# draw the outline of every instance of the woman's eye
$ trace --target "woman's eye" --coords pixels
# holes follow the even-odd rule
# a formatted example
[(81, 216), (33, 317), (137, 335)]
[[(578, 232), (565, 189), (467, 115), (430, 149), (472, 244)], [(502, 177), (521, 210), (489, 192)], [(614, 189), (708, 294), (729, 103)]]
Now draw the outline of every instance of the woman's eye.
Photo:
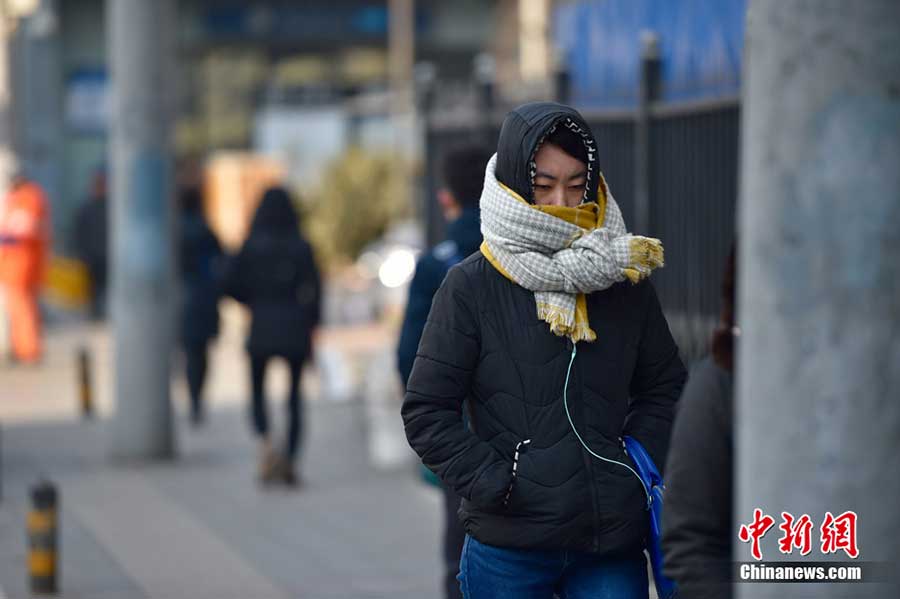
[(535, 189), (540, 190), (549, 190), (550, 188), (550, 186), (549, 185), (545, 185), (537, 184), (536, 186), (535, 184)]
[(569, 186), (569, 189), (574, 190), (582, 190), (586, 187), (585, 186), (584, 184), (577, 184), (579, 185), (575, 185)]

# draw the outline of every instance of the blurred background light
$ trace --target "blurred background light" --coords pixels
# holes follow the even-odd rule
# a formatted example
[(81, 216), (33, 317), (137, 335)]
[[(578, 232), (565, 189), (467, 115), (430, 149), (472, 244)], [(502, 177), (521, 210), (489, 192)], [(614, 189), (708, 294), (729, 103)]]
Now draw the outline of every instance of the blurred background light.
[(379, 279), (383, 285), (389, 288), (396, 288), (405, 284), (412, 278), (415, 268), (415, 257), (413, 252), (408, 249), (395, 249), (390, 252), (385, 260), (380, 267), (378, 273)]

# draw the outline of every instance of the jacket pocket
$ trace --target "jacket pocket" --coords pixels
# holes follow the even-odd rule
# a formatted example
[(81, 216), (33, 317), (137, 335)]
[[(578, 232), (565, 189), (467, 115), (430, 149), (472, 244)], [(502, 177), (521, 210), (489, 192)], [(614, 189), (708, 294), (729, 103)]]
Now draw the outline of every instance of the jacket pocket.
[(485, 468), (472, 484), (467, 495), (461, 492), (462, 497), (467, 497), (471, 506), (481, 511), (496, 513), (503, 510), (503, 500), (509, 487), (510, 475), (510, 468), (506, 460), (495, 462)]
[(514, 453), (511, 469), (511, 476), (510, 483), (503, 501), (503, 507), (507, 509), (516, 484), (519, 471), (520, 456), (526, 452), (531, 442), (530, 438), (517, 443)]

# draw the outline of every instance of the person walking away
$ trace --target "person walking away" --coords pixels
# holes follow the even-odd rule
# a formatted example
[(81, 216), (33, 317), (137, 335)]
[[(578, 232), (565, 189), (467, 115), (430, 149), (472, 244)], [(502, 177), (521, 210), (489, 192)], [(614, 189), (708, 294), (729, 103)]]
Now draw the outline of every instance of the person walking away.
[[(496, 153), (487, 166), (480, 203), (483, 242), (480, 251), (450, 269), (433, 302), (408, 384), (402, 411), (408, 440), (425, 464), (462, 497), (460, 516), (467, 534), (460, 562), (460, 586), (466, 599), (549, 599), (553, 596), (647, 598), (649, 588), (643, 548), (649, 529), (648, 494), (620, 440), (626, 434), (641, 442), (658, 465), (664, 465), (673, 411), (685, 380), (685, 371), (648, 275), (664, 262), (659, 240), (628, 234), (620, 212), (601, 175), (595, 140), (586, 122), (574, 108), (542, 101), (518, 107), (504, 119)], [(462, 405), (466, 405), (469, 427), (463, 426)]]
[(223, 252), (217, 239), (208, 226), (203, 214), (202, 193), (198, 186), (189, 186), (182, 190), (179, 197), (181, 211), (179, 261), (182, 289), (182, 296), (180, 337), (185, 359), (186, 375), (190, 399), (190, 421), (194, 427), (201, 426), (205, 419), (205, 410), (202, 394), (208, 366), (208, 349), (210, 341), (217, 336), (219, 329), (218, 303), (220, 295), (223, 265)]
[[(226, 293), (248, 306), (251, 316), (251, 325), (246, 347), (250, 358), (252, 389), (252, 421), (260, 446), (259, 481), (266, 483), (278, 480), (292, 486), (299, 484), (301, 478), (296, 469), (297, 456), (302, 436), (302, 399), (300, 395), (300, 380), (303, 363), (312, 355), (312, 335), (319, 322), (321, 286), (311, 247), (300, 233), (298, 217), (289, 194), (283, 188), (273, 187), (265, 192), (252, 222), (248, 238), (229, 266), (226, 278)], [(287, 438), (284, 453), (276, 453), (271, 440), (268, 412), (264, 395), (264, 379), (267, 366), (274, 357), (282, 357), (288, 362), (290, 373)]]
[[(478, 145), (466, 145), (449, 150), (442, 163), (443, 186), (437, 191), (437, 199), (447, 224), (445, 240), (424, 254), (417, 263), (415, 273), (410, 285), (409, 295), (397, 350), (398, 369), (405, 389), (411, 372), (419, 343), (433, 298), (450, 267), (476, 251), (482, 240), (479, 221), (478, 202), (481, 192), (485, 167), (492, 154), (488, 149)], [(443, 554), (445, 566), (444, 590), (446, 599), (453, 599), (461, 597), (457, 576), (465, 534), (457, 514), (461, 499), (450, 486), (442, 485), (444, 497), (444, 521)]]
[(49, 245), (49, 210), (45, 195), (38, 183), (28, 180), (23, 174), (16, 174), (11, 181), (11, 185), (0, 215), (0, 284), (3, 288), (8, 315), (13, 358), (22, 364), (37, 364), (42, 356), (41, 324), (38, 302), (38, 296), (44, 279)]
[(76, 218), (76, 228), (74, 232), (77, 256), (86, 266), (91, 281), (91, 297), (90, 314), (93, 319), (98, 320), (104, 317), (107, 303), (108, 271), (108, 223), (107, 174), (105, 168), (99, 168), (94, 174), (88, 199), (80, 208)]
[(732, 510), (734, 459), (733, 419), (734, 387), (733, 377), (735, 342), (739, 335), (735, 322), (736, 273), (734, 248), (727, 260), (723, 281), (721, 321), (711, 341), (711, 354), (693, 367), (681, 400), (674, 426), (667, 467), (667, 485), (662, 539), (665, 573), (678, 584), (680, 596), (692, 599), (729, 599), (732, 595), (731, 583), (732, 547), (734, 531)]

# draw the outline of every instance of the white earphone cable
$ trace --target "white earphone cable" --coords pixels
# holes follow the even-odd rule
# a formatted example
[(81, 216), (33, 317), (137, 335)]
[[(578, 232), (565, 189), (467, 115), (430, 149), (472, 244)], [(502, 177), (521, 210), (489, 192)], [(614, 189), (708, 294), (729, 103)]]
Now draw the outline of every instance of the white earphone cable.
[(585, 442), (577, 430), (572, 419), (567, 402), (567, 394), (572, 366), (577, 352), (577, 344), (573, 343), (573, 347), (566, 375), (564, 390), (564, 406), (569, 423), (574, 433), (581, 444), (589, 454), (598, 459), (621, 466), (629, 470), (639, 481), (647, 497), (647, 502), (648, 508), (652, 501), (652, 497), (644, 482), (635, 470), (627, 464), (601, 456), (593, 451)]

